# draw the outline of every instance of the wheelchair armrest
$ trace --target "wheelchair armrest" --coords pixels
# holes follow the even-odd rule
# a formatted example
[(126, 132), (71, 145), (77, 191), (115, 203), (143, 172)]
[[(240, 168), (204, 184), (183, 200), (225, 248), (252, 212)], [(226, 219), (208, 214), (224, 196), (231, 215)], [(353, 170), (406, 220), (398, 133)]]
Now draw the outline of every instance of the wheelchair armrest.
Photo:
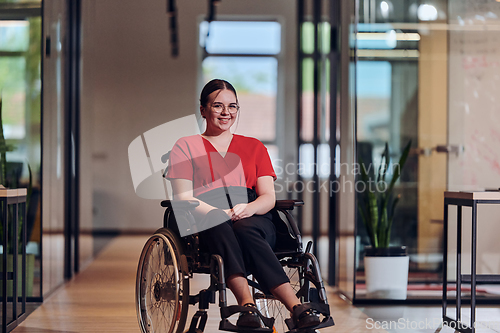
[(278, 210), (293, 210), (295, 206), (296, 207), (303, 206), (304, 204), (304, 202), (300, 200), (276, 200), (275, 207)]
[[(293, 239), (296, 247), (292, 249), (290, 246), (292, 244), (281, 244), (284, 246), (283, 249), (296, 251), (297, 249), (302, 253), (302, 244), (301, 235), (297, 225), (293, 217), (290, 212), (295, 207), (303, 206), (304, 202), (300, 200), (276, 200), (274, 211), (276, 215), (273, 219), (273, 223), (275, 223), (277, 230), (280, 229), (278, 222), (279, 221), (285, 225), (287, 230), (288, 235), (290, 236), (290, 240)], [(280, 214), (284, 214), (284, 218), (278, 215)], [(285, 236), (282, 240), (287, 239)]]
[(161, 202), (161, 206), (164, 207), (171, 208), (172, 210), (172, 203), (174, 204), (176, 208), (185, 209), (183, 210), (193, 209), (199, 206), (199, 201), (195, 200), (165, 200)]

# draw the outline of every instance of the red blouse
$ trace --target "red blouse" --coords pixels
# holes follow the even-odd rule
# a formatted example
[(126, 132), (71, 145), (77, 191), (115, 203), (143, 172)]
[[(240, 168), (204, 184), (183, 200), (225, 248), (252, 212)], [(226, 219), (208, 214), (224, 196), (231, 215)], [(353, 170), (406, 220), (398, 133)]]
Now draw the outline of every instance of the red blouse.
[(275, 181), (276, 177), (266, 147), (257, 139), (234, 134), (224, 158), (211, 143), (200, 135), (187, 136), (178, 140), (172, 149), (170, 155), (170, 164), (166, 179), (185, 179), (193, 181), (193, 195), (196, 197), (201, 194), (217, 188), (232, 186), (240, 186), (255, 189), (259, 176), (272, 176)]

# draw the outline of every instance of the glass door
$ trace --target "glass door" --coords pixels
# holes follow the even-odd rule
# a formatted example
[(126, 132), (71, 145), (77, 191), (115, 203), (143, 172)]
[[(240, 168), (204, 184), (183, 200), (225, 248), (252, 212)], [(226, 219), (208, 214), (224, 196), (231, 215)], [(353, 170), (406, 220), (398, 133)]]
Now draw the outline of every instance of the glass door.
[[(498, 84), (500, 77), (500, 3), (494, 0), (478, 1), (469, 0), (456, 2), (449, 0), (448, 5), (449, 22), (448, 43), (448, 140), (446, 146), (438, 149), (448, 152), (447, 189), (454, 191), (500, 191), (500, 110), (498, 106)], [(477, 274), (500, 274), (500, 264), (499, 260), (500, 246), (497, 235), (500, 230), (500, 208), (496, 205), (478, 205), (478, 219)], [(471, 261), (470, 256), (471, 208), (463, 208), (462, 249), (462, 274), (470, 274)], [(448, 248), (448, 280), (455, 280), (455, 271), (456, 243), (452, 241)], [(484, 299), (498, 301), (498, 285), (481, 284), (480, 291)], [(449, 208), (449, 238), (456, 239), (456, 209)]]
[[(425, 2), (417, 1), (361, 0), (354, 9), (350, 27), (351, 71), (349, 93), (354, 97), (348, 105), (349, 112), (355, 114), (353, 125), (357, 159), (378, 171), (386, 143), (392, 163), (397, 163), (406, 144), (411, 141), (411, 149), (407, 162), (401, 170), (401, 177), (395, 186), (393, 195), (400, 198), (394, 214), (391, 236), (391, 246), (406, 246), (410, 257), (408, 300), (436, 300), (441, 297), (442, 253), (446, 250), (449, 258), (455, 258), (453, 240), (448, 249), (443, 249), (443, 193), (447, 190), (498, 190), (500, 186), (500, 129), (497, 86), (500, 79), (500, 18), (500, 4), (493, 0), (479, 2), (470, 0)], [(497, 259), (500, 248), (492, 235), (497, 233), (500, 208), (484, 207), (479, 210), (478, 274), (498, 274), (500, 270)], [(347, 295), (360, 302), (366, 299), (365, 274), (363, 260), (365, 246), (370, 243), (360, 213), (352, 218), (354, 229), (354, 271), (352, 291), (347, 289)], [(470, 267), (470, 211), (464, 208), (462, 267)], [(450, 239), (456, 239), (456, 229), (451, 222), (456, 221), (456, 211), (450, 211)], [(485, 297), (495, 297), (498, 287), (485, 285), (482, 291)], [(449, 262), (447, 272), (455, 272), (454, 263)], [(354, 206), (359, 202), (359, 193), (354, 193), (356, 200)], [(456, 277), (451, 273), (447, 280), (453, 281)], [(347, 122), (342, 129), (349, 128)], [(344, 145), (343, 151), (350, 149)]]
[[(0, 184), (12, 189), (19, 188), (31, 189), (27, 196), (27, 212), (26, 220), (21, 219), (19, 223), (25, 223), (27, 233), (26, 260), (26, 272), (27, 300), (37, 302), (42, 299), (42, 283), (41, 218), (40, 214), (42, 186), (41, 177), (41, 56), (42, 6), (41, 1), (8, 1), (0, 0), (0, 112), (2, 132), (1, 138), (0, 177)], [(9, 251), (9, 246), (4, 248), (2, 243), (0, 251)]]

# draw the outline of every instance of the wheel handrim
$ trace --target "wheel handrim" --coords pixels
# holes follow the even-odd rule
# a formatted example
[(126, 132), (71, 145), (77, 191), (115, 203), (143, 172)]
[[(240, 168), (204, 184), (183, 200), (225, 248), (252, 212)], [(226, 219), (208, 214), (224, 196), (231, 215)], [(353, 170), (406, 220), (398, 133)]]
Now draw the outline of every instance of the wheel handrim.
[(155, 235), (149, 239), (143, 252), (139, 269), (138, 294), (139, 317), (141, 328), (143, 332), (160, 333), (173, 333), (178, 323), (180, 307), (180, 297), (182, 294), (182, 274), (179, 268), (179, 264), (174, 249), (170, 243), (163, 235)]

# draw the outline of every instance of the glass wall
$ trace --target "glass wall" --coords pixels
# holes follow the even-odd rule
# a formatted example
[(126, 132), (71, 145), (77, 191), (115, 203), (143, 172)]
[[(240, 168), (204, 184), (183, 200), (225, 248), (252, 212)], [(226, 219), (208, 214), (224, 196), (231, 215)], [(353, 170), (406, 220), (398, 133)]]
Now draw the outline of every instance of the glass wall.
[[(28, 300), (41, 300), (41, 217), (40, 213), (41, 203), (41, 29), (41, 1), (32, 1), (23, 3), (0, 1), (0, 119), (1, 123), (0, 148), (1, 157), (0, 162), (1, 167), (0, 183), (8, 188), (28, 188), (26, 221), (27, 239), (27, 292)], [(2, 251), (6, 250), (2, 245)]]
[(66, 157), (65, 152), (65, 125), (67, 120), (65, 111), (67, 100), (65, 95), (66, 73), (66, 60), (64, 54), (63, 42), (67, 37), (66, 31), (67, 27), (67, 12), (66, 1), (59, 0), (44, 2), (44, 37), (45, 43), (43, 65), (44, 76), (43, 85), (43, 180), (46, 185), (43, 190), (43, 195), (46, 199), (43, 203), (43, 260), (44, 264), (43, 279), (43, 291), (45, 295), (54, 290), (64, 282), (65, 244), (65, 173), (64, 162)]
[[(448, 20), (449, 24), (448, 39), (448, 126), (447, 141), (449, 153), (447, 163), (447, 189), (454, 191), (500, 190), (500, 121), (500, 111), (498, 105), (498, 92), (496, 88), (500, 79), (500, 2), (491, 0), (478, 2), (469, 0), (456, 2), (449, 0), (448, 5)], [(500, 229), (500, 207), (496, 205), (479, 205), (478, 218), (477, 274), (500, 274), (499, 257), (500, 245), (496, 236)], [(471, 209), (463, 209), (463, 241), (462, 264), (463, 274), (470, 274), (471, 260), (470, 251)], [(452, 241), (448, 248), (448, 279), (452, 281), (456, 278), (455, 274), (456, 242)], [(498, 302), (498, 285), (482, 284), (480, 290), (481, 298)], [(449, 237), (456, 240), (456, 209), (449, 208)]]
[[(418, 3), (406, 2), (404, 7), (401, 2), (392, 3), (383, 1), (375, 2), (364, 1), (360, 3), (356, 36), (356, 72), (355, 76), (356, 106), (356, 116), (357, 162), (366, 166), (372, 176), (377, 176), (381, 163), (386, 143), (389, 149), (387, 180), (392, 178), (403, 148), (410, 142), (413, 148), (418, 146), (418, 125), (419, 47), (421, 32), (418, 25), (404, 26), (418, 21), (417, 12), (411, 9)], [(440, 264), (431, 267), (427, 254), (439, 254), (439, 241), (426, 248), (429, 252), (422, 256), (418, 248), (418, 223), (417, 218), (418, 192), (417, 183), (418, 157), (414, 149), (401, 170), (401, 178), (394, 188), (392, 198), (400, 197), (392, 223), (391, 246), (406, 246), (412, 260), (411, 283), (431, 281), (437, 282)], [(368, 204), (363, 198), (361, 193), (356, 193), (358, 212), (356, 219), (356, 297), (362, 297), (365, 292), (364, 259), (364, 247), (371, 245), (361, 212), (365, 212), (364, 205)], [(389, 207), (389, 218), (393, 213)]]
[(305, 242), (312, 240), (313, 244), (312, 251), (318, 258), (324, 280), (335, 285), (335, 247), (333, 241), (336, 229), (335, 224), (335, 214), (336, 190), (332, 185), (336, 179), (334, 158), (338, 140), (336, 127), (337, 121), (337, 83), (336, 67), (332, 67), (332, 61), (337, 61), (337, 45), (332, 43), (337, 41), (336, 34), (337, 30), (336, 23), (337, 7), (334, 1), (299, 1), (299, 25), (300, 29), (299, 40), (299, 111), (298, 125), (299, 129), (298, 141), (299, 145), (298, 154), (299, 158), (297, 172), (297, 179), (293, 184), (293, 192), (306, 203), (301, 211), (300, 221), (301, 229)]
[[(456, 215), (450, 210), (450, 233), (451, 243), (448, 249), (443, 249), (443, 195), (446, 190), (473, 190), (498, 189), (500, 185), (500, 172), (497, 164), (500, 159), (497, 95), (494, 89), (500, 77), (500, 55), (497, 51), (500, 21), (500, 7), (498, 1), (413, 1), (361, 0), (354, 9), (342, 17), (350, 19), (349, 47), (351, 51), (348, 95), (353, 97), (345, 107), (356, 117), (342, 124), (342, 130), (352, 127), (355, 144), (351, 148), (357, 153), (350, 166), (364, 162), (375, 176), (380, 169), (386, 144), (391, 162), (388, 167), (388, 180), (394, 174), (404, 147), (410, 142), (411, 148), (405, 165), (400, 169), (401, 177), (395, 184), (392, 198), (400, 198), (393, 212), (389, 207), (389, 215), (393, 215), (390, 246), (406, 246), (410, 261), (409, 272), (408, 300), (437, 300), (441, 298), (442, 267), (448, 264), (448, 272), (454, 272), (454, 260), (443, 264), (442, 255), (444, 250), (448, 251), (448, 258), (455, 258), (454, 250), (456, 237)], [(351, 209), (357, 213), (347, 220), (356, 230), (350, 242), (355, 249), (351, 258), (346, 254), (343, 258), (355, 266), (352, 290), (347, 277), (341, 288), (352, 299), (360, 302), (367, 300), (364, 259), (364, 248), (371, 244), (362, 216), (363, 203), (359, 191), (355, 188), (355, 203)], [(484, 207), (479, 212), (479, 226), (478, 272), (498, 275), (498, 266), (491, 260), (500, 250), (491, 235), (498, 224), (499, 209)], [(470, 267), (470, 218), (470, 211), (464, 210), (462, 266)], [(495, 287), (485, 285), (482, 291), (485, 297), (495, 297)], [(357, 180), (361, 180), (361, 171), (353, 172)], [(340, 269), (350, 275), (348, 264)], [(452, 274), (446, 278), (453, 282), (456, 277)], [(348, 161), (347, 153), (342, 157)]]

